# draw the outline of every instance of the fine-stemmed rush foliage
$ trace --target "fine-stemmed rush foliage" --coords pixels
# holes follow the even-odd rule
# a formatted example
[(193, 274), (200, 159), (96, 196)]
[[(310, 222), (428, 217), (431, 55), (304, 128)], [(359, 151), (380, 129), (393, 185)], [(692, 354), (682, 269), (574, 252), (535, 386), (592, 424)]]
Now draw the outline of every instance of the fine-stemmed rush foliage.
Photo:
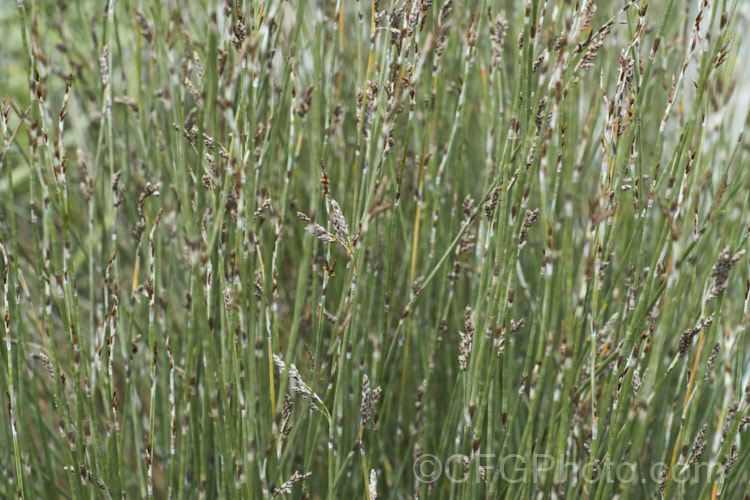
[(8, 410), (0, 413), (0, 498), (368, 498), (741, 498), (750, 495), (750, 351), (750, 173), (748, 40), (742, 39), (750, 11), (745, 0), (521, 0), (353, 0), (345, 1), (209, 0), (205, 2), (20, 0), (0, 5), (3, 149), (0, 158), (0, 261), (2, 273), (0, 381)]

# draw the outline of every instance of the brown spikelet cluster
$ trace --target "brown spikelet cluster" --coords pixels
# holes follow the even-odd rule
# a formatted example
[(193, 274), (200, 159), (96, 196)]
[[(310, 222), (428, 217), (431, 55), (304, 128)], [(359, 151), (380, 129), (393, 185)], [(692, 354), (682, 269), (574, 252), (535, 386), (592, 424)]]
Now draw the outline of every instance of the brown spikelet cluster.
[(680, 338), (678, 349), (678, 353), (679, 357), (685, 357), (689, 349), (693, 337), (699, 333), (703, 329), (710, 327), (713, 322), (713, 314), (703, 319), (703, 320), (697, 325), (684, 331)]
[(146, 219), (145, 218), (144, 206), (147, 199), (151, 196), (159, 196), (160, 194), (159, 187), (160, 189), (160, 184), (152, 185), (147, 182), (142, 191), (139, 198), (138, 205), (138, 213), (142, 219)]
[(307, 231), (311, 233), (314, 237), (325, 243), (337, 242), (337, 239), (323, 227), (321, 225), (314, 223), (309, 223), (307, 227)]
[(510, 325), (509, 330), (511, 334), (514, 333), (518, 332), (525, 324), (525, 320), (522, 318), (517, 321), (511, 321)]
[(708, 428), (708, 424), (704, 424), (696, 437), (692, 447), (690, 456), (689, 465), (692, 465), (700, 461), (707, 445), (707, 443), (705, 439), (705, 435)]
[(527, 210), (521, 231), (519, 236), (518, 247), (519, 252), (526, 244), (528, 231), (534, 223), (538, 218), (539, 214), (539, 210), (538, 208), (533, 211)]
[(718, 259), (711, 271), (710, 276), (713, 282), (706, 302), (710, 302), (721, 295), (726, 289), (728, 285), (729, 271), (741, 260), (745, 253), (744, 249), (731, 256), (727, 247), (720, 254)]
[(312, 477), (312, 473), (310, 472), (304, 474), (300, 474), (299, 471), (295, 471), (293, 475), (288, 480), (283, 483), (277, 488), (272, 488), (271, 493), (273, 497), (290, 494), (294, 485)]
[(343, 214), (339, 205), (335, 200), (331, 198), (330, 203), (333, 211), (331, 219), (331, 223), (335, 233), (341, 241), (349, 241), (349, 234), (347, 225)]
[(54, 369), (51, 362), (49, 357), (45, 353), (39, 352), (31, 355), (32, 359), (37, 360), (42, 366), (45, 370), (50, 376), (54, 376)]
[(317, 411), (321, 411), (325, 406), (321, 399), (314, 393), (310, 387), (302, 378), (295, 364), (289, 364), (288, 367), (279, 355), (273, 354), (273, 362), (282, 373), (288, 368), (289, 381), (292, 391), (302, 396), (303, 400), (308, 401), (311, 409)]
[(461, 341), (459, 345), (459, 356), (458, 358), (460, 370), (466, 371), (472, 349), (474, 329), (474, 324), (472, 316), (472, 309), (468, 305), (465, 310), (465, 326), (466, 332), (459, 331)]
[(738, 445), (734, 444), (725, 459), (726, 461), (724, 473), (725, 477), (728, 477), (737, 461), (738, 457), (737, 450), (737, 446)]
[(720, 342), (716, 342), (707, 361), (706, 369), (704, 376), (704, 380), (709, 380), (711, 373), (711, 371), (718, 356), (721, 346)]
[[(598, 52), (604, 44), (604, 42), (607, 36), (612, 30), (613, 26), (612, 22), (608, 22), (593, 35), (587, 43), (580, 43), (576, 49), (576, 52), (580, 52), (586, 50), (576, 67), (576, 70), (581, 69), (590, 69), (594, 67), (594, 61)], [(594, 3), (591, 1), (590, 5)]]
[(99, 60), (100, 69), (102, 77), (102, 83), (104, 87), (108, 87), (110, 78), (109, 74), (110, 70), (109, 61), (109, 48), (106, 44), (103, 49), (102, 54)]
[(240, 51), (247, 36), (244, 13), (238, 8), (236, 12), (236, 19), (232, 27), (232, 35), (233, 33), (232, 44), (236, 50)]
[(284, 440), (288, 438), (291, 433), (293, 425), (292, 426), (291, 420), (294, 403), (292, 399), (288, 394), (284, 394), (284, 400), (282, 410), (281, 440)]
[(589, 27), (594, 14), (596, 11), (596, 3), (592, 0), (586, 0), (581, 17), (581, 30), (584, 31)]
[(498, 186), (493, 189), (489, 201), (485, 202), (484, 208), (485, 218), (488, 220), (492, 220), (493, 215), (498, 203), (499, 203), (502, 190), (502, 186)]
[(369, 378), (364, 374), (362, 381), (361, 401), (360, 410), (360, 417), (361, 425), (364, 426), (369, 421), (380, 398), (382, 391), (379, 386), (374, 389), (371, 389)]
[(729, 436), (730, 431), (734, 420), (736, 416), (739, 406), (739, 402), (734, 401), (727, 407), (722, 430), (722, 441), (726, 441)]
[(270, 198), (266, 198), (260, 205), (256, 211), (254, 212), (253, 216), (255, 219), (259, 219), (263, 217), (266, 212), (271, 208), (271, 202)]
[(501, 69), (502, 55), (505, 38), (508, 27), (508, 20), (503, 19), (498, 13), (490, 27), (490, 39), (493, 43), (492, 49), (493, 51), (493, 64), (495, 69)]
[(151, 44), (154, 40), (154, 27), (147, 19), (144, 13), (139, 9), (135, 9), (134, 14), (137, 22), (141, 29), (141, 35)]

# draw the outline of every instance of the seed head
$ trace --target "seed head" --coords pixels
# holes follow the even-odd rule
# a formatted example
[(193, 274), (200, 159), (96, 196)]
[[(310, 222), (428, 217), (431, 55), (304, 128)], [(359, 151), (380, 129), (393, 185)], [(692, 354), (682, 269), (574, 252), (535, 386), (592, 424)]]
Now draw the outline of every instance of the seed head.
[(379, 386), (373, 390), (371, 388), (369, 378), (364, 374), (362, 382), (362, 398), (360, 410), (361, 421), (361, 425), (365, 425), (370, 419), (373, 413), (374, 408), (378, 403), (381, 393), (381, 389)]
[(692, 447), (691, 453), (691, 457), (689, 461), (689, 465), (692, 465), (698, 462), (701, 458), (703, 454), (706, 447), (707, 443), (705, 439), (705, 435), (708, 427), (705, 423), (702, 428), (697, 435)]
[(730, 404), (727, 409), (724, 422), (722, 433), (722, 440), (726, 440), (730, 431), (732, 422), (736, 415), (739, 405), (736, 401)]
[(519, 242), (518, 247), (519, 251), (525, 246), (528, 232), (529, 229), (537, 219), (539, 215), (539, 210), (538, 208), (533, 211), (527, 210), (525, 218), (521, 232), (519, 238)]
[(709, 296), (706, 303), (710, 302), (722, 294), (726, 289), (730, 270), (734, 267), (745, 254), (744, 249), (731, 256), (727, 247), (721, 253), (710, 274), (713, 282)]
[(458, 357), (459, 366), (462, 371), (466, 371), (466, 369), (471, 352), (473, 339), (474, 324), (471, 318), (471, 308), (467, 306), (465, 310), (465, 325), (467, 332), (459, 332), (461, 339), (459, 347), (460, 353)]
[(273, 497), (289, 494), (292, 492), (292, 488), (295, 484), (303, 481), (311, 477), (312, 473), (310, 472), (304, 474), (300, 474), (299, 471), (295, 471), (288, 481), (284, 482), (282, 485), (277, 488), (272, 488), (271, 493)]
[(271, 202), (270, 198), (266, 198), (262, 203), (258, 209), (254, 212), (254, 218), (258, 219), (259, 218), (263, 217), (264, 214), (269, 210), (271, 206)]
[(712, 368), (719, 353), (720, 347), (721, 345), (718, 341), (714, 346), (709, 358), (707, 362), (706, 371), (705, 370), (704, 380), (708, 380)]
[(330, 203), (333, 211), (331, 223), (336, 234), (340, 240), (344, 241), (348, 241), (349, 237), (348, 228), (344, 216), (338, 203), (331, 197)]
[(371, 469), (369, 479), (369, 483), (368, 488), (370, 500), (377, 500), (377, 475), (375, 469)]
[(104, 87), (107, 87), (109, 84), (109, 52), (108, 45), (104, 45), (102, 56), (99, 61), (100, 65), (100, 69), (102, 74), (102, 82)]
[(486, 219), (491, 220), (493, 216), (496, 207), (500, 199), (501, 194), (502, 190), (501, 186), (496, 186), (492, 191), (489, 201), (485, 203), (484, 210)]
[(490, 27), (490, 39), (493, 43), (492, 49), (493, 51), (493, 64), (496, 69), (501, 70), (501, 61), (503, 46), (508, 26), (508, 21), (504, 19), (498, 14), (495, 18), (494, 22)]

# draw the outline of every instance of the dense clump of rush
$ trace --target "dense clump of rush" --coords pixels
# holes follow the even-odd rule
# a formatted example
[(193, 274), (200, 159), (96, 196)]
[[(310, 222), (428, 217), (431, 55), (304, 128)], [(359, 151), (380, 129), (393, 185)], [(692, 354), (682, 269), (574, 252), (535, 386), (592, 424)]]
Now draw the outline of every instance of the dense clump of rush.
[(749, 495), (750, 253), (750, 160), (747, 52), (748, 7), (744, 2), (711, 0), (650, 2), (430, 0), (289, 1), (223, 0), (200, 2), (18, 0), (0, 5), (1, 120), (0, 183), (0, 345), (0, 380), (6, 411), (0, 413), (0, 498), (405, 498), (741, 498)]

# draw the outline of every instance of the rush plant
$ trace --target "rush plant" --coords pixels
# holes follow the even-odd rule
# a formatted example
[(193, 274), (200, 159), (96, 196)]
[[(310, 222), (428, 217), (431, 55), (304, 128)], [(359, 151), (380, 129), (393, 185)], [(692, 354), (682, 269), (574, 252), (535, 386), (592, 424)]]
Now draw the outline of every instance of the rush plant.
[(365, 498), (743, 498), (750, 495), (750, 267), (748, 260), (750, 225), (750, 87), (748, 3), (743, 0), (320, 0), (104, 0), (19, 0), (0, 4), (0, 84), (3, 146), (0, 158), (0, 268), (2, 272), (0, 380), (7, 411), (0, 412), (0, 498)]

